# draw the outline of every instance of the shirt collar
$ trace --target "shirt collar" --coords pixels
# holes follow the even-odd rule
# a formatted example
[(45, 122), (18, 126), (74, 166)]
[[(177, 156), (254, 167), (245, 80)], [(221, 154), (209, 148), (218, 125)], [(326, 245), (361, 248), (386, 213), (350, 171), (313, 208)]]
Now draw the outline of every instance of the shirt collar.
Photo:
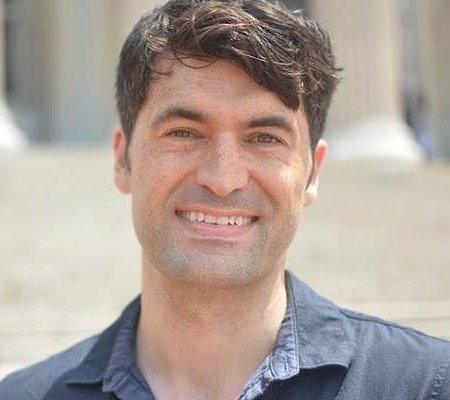
[(256, 398), (264, 393), (271, 382), (278, 380), (285, 380), (298, 374), (300, 370), (300, 361), (298, 351), (298, 344), (296, 339), (295, 326), (295, 316), (293, 310), (293, 300), (289, 282), (287, 280), (286, 284), (288, 301), (285, 315), (280, 328), (275, 346), (271, 353), (269, 354), (253, 375), (245, 386), (239, 400), (247, 400)]
[(103, 382), (102, 391), (107, 392), (114, 392), (120, 398), (147, 399), (151, 391), (137, 364), (136, 353), (135, 348), (137, 327), (141, 310), (140, 297), (128, 311), (123, 314), (121, 326), (114, 343), (109, 361), (105, 370)]
[(286, 272), (286, 286), (288, 301), (286, 313), (282, 323), (274, 349), (254, 374), (245, 387), (240, 400), (254, 399), (264, 393), (271, 382), (286, 380), (297, 375), (301, 369), (309, 369), (330, 366), (340, 366), (348, 368), (353, 354), (353, 348), (346, 320), (340, 313), (339, 308), (332, 303), (321, 297), (296, 278), (290, 272)]
[(293, 302), (294, 322), (301, 369), (308, 369), (334, 365), (348, 368), (354, 353), (354, 339), (347, 319), (342, 313), (339, 307), (319, 295), (288, 272), (287, 279), (290, 283)]
[[(286, 278), (288, 301), (287, 311), (282, 323), (274, 349), (257, 370), (244, 389), (241, 400), (254, 398), (263, 393), (271, 381), (288, 379), (298, 374), (301, 369), (310, 369), (333, 365), (348, 368), (354, 352), (354, 346), (346, 318), (341, 313), (339, 308), (313, 291), (287, 271)], [(132, 398), (141, 398), (142, 393), (147, 392), (147, 397), (150, 390), (136, 363), (135, 352), (136, 329), (140, 312), (140, 296), (125, 309), (120, 319), (103, 333), (94, 347), (80, 366), (73, 370), (68, 377), (68, 383), (103, 383), (102, 391), (121, 393), (133, 393)]]
[(131, 349), (134, 344), (135, 331), (129, 340), (124, 340), (124, 338), (130, 331), (130, 327), (135, 325), (138, 321), (140, 309), (140, 295), (130, 303), (125, 309), (118, 320), (117, 320), (99, 336), (98, 340), (81, 364), (69, 372), (66, 376), (66, 382), (69, 384), (95, 384), (110, 381), (107, 377), (111, 377), (117, 366), (117, 362), (119, 358), (125, 358), (128, 363), (130, 357), (134, 357), (134, 351), (129, 351), (124, 349), (125, 343), (129, 343)]

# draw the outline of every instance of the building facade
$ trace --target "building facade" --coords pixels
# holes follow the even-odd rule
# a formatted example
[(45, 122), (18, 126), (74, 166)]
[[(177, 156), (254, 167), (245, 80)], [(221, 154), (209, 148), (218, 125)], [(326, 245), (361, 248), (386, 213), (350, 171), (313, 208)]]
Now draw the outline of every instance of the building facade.
[[(342, 0), (338, 2), (323, 0), (284, 0), (289, 7), (302, 8), (321, 21), (330, 32), (336, 49), (338, 64), (344, 68), (343, 78), (333, 103), (326, 132), (337, 157), (343, 158), (385, 156), (419, 158), (425, 157), (450, 158), (450, 101), (449, 88), (450, 52), (445, 50), (446, 37), (450, 37), (450, 27), (445, 23), (450, 17), (450, 3), (445, 0), (426, 1), (418, 0), (382, 0), (375, 2), (368, 0)], [(3, 0), (3, 55), (1, 71), (4, 77), (2, 97), (13, 113), (17, 125), (31, 143), (48, 144), (87, 144), (107, 142), (117, 120), (114, 103), (114, 73), (120, 47), (135, 20), (146, 10), (157, 4), (156, 0), (32, 0)]]

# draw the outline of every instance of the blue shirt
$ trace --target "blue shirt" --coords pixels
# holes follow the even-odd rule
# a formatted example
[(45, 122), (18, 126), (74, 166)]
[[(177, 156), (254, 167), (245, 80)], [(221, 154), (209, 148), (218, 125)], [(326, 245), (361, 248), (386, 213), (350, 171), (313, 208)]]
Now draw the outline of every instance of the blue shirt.
[[(379, 319), (342, 309), (318, 295), (287, 272), (288, 307), (273, 350), (257, 370), (243, 389), (239, 400), (297, 399), (308, 400), (354, 399), (369, 400), (450, 400), (450, 343)], [(140, 298), (129, 305), (118, 320), (100, 335), (87, 339), (79, 344), (36, 365), (8, 376), (0, 385), (0, 400), (74, 400), (78, 399), (95, 400), (117, 399), (126, 400), (153, 400), (153, 396), (136, 363), (135, 350), (136, 328), (140, 313)]]

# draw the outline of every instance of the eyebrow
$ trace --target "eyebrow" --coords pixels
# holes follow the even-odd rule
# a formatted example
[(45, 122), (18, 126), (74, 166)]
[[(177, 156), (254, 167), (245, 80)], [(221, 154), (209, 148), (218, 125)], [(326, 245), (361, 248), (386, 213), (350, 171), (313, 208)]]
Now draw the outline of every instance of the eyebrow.
[(250, 120), (247, 125), (249, 128), (268, 127), (275, 127), (280, 128), (284, 130), (289, 133), (294, 134), (294, 128), (290, 120), (285, 117), (281, 115), (269, 115), (263, 117)]
[[(181, 118), (203, 123), (207, 121), (207, 117), (199, 111), (191, 109), (186, 107), (174, 106), (163, 111), (155, 117), (153, 124), (158, 125), (163, 123), (173, 118)], [(293, 134), (295, 130), (294, 127), (289, 119), (282, 115), (269, 115), (253, 119), (252, 119), (246, 123), (247, 128), (276, 127), (282, 129), (287, 132)]]
[(165, 110), (156, 116), (153, 123), (157, 125), (161, 124), (171, 119), (176, 118), (181, 118), (191, 120), (197, 122), (205, 122), (206, 118), (201, 112), (184, 107), (174, 106), (176, 107), (171, 107)]

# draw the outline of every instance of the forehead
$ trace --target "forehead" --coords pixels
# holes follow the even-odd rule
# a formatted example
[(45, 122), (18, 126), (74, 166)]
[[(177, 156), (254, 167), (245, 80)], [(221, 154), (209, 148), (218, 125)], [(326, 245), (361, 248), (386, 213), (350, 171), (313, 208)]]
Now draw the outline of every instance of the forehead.
[(247, 129), (265, 126), (274, 129), (281, 129), (290, 134), (296, 145), (305, 148), (310, 148), (310, 139), (308, 121), (305, 113), (301, 107), (297, 110), (292, 110), (283, 103), (277, 94), (258, 84), (239, 67), (229, 61), (221, 60), (211, 62), (194, 59), (185, 60), (181, 62), (168, 57), (160, 61), (156, 68), (160, 73), (155, 81), (151, 84), (146, 102), (139, 112), (136, 125), (154, 132), (166, 125), (179, 124), (175, 121), (188, 121), (204, 124), (212, 131), (229, 130), (235, 132), (243, 131)]
[(302, 114), (302, 110), (292, 110), (284, 105), (277, 94), (258, 84), (239, 67), (231, 62), (224, 60), (215, 61), (194, 59), (186, 59), (181, 62), (169, 57), (164, 57), (158, 62), (157, 69), (160, 73), (150, 86), (147, 103), (150, 103), (152, 109), (158, 109), (169, 104), (172, 106), (189, 104), (190, 107), (199, 107), (205, 111), (211, 108), (220, 107), (220, 108), (233, 107), (236, 114), (241, 111), (258, 108), (260, 113), (269, 112), (281, 112), (294, 116), (298, 114)]

